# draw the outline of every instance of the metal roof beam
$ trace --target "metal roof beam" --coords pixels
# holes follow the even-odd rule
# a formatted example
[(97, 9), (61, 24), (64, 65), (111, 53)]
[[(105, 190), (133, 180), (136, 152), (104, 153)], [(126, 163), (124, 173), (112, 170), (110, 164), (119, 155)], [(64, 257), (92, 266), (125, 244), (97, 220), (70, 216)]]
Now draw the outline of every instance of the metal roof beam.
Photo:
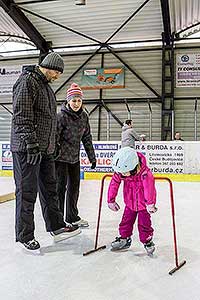
[(107, 49), (123, 64), (124, 64), (125, 67), (140, 80), (151, 92), (159, 98), (160, 98), (160, 96), (146, 81), (138, 74), (132, 69), (134, 68), (132, 68), (117, 54), (116, 53), (113, 49), (113, 48), (108, 45), (107, 44)]
[(99, 44), (101, 44), (101, 42), (96, 39), (89, 36), (85, 34), (71, 28), (67, 26), (65, 26), (57, 22), (40, 15), (36, 13), (22, 7), (20, 7), (20, 9), (32, 15), (48, 22), (58, 26), (62, 28), (72, 32), (76, 34), (78, 34), (78, 35), (93, 41)]
[(114, 32), (105, 42), (106, 43), (108, 43), (121, 29), (135, 16), (147, 3), (151, 0), (145, 0), (144, 3), (142, 3), (138, 9), (131, 14), (131, 16), (129, 16), (127, 20), (118, 27)]
[[(33, 46), (32, 40), (31, 42), (30, 39), (25, 37), (14, 34), (10, 34), (5, 32), (6, 33), (4, 33), (0, 31), (0, 37), (5, 37), (14, 38), (27, 41)], [(27, 51), (27, 49), (26, 49), (22, 51)], [(34, 50), (36, 49), (31, 49)], [(8, 52), (7, 50), (6, 53)], [(15, 51), (17, 51), (16, 49)]]
[(12, 115), (13, 115), (13, 112), (7, 108), (4, 104), (0, 103), (0, 107), (1, 106), (8, 112)]
[(87, 58), (85, 62), (78, 67), (73, 73), (73, 74), (70, 75), (61, 85), (55, 92), (56, 95), (66, 84), (67, 83), (83, 68), (96, 54), (97, 56), (97, 53), (101, 50), (102, 46), (100, 46), (92, 55)]
[(33, 1), (29, 1), (19, 2), (16, 4), (21, 5), (26, 5), (38, 3), (41, 3), (55, 1), (53, 2), (57, 1), (61, 1), (59, 0), (35, 0)]
[(179, 31), (175, 34), (176, 38), (179, 39), (179, 35), (182, 33), (184, 33), (184, 32), (189, 30), (199, 25), (200, 25), (200, 22), (198, 22), (196, 23), (191, 25)]
[[(149, 99), (151, 103), (155, 103), (161, 105), (161, 99), (155, 98), (127, 98), (128, 102), (131, 103), (147, 103)], [(103, 99), (104, 103), (111, 104), (124, 104), (124, 98), (106, 99), (107, 98)], [(100, 100), (98, 99), (84, 99), (84, 104), (95, 104), (100, 103)], [(57, 103), (63, 103), (63, 100), (58, 100)]]
[(171, 27), (170, 15), (169, 8), (169, 1), (167, 0), (160, 0), (162, 13), (163, 24), (164, 32), (164, 40), (166, 44), (166, 45), (170, 45), (172, 40)]
[(130, 115), (131, 112), (128, 104), (127, 99), (124, 99), (125, 104), (128, 112)]
[(5, 11), (14, 21), (23, 31), (30, 39), (42, 53), (47, 53), (49, 49), (49, 44), (42, 36), (33, 25), (20, 9), (18, 7), (13, 0), (0, 0), (0, 5)]
[(123, 122), (110, 110), (103, 100), (101, 100), (101, 104), (107, 112), (109, 112), (111, 115), (117, 122), (120, 126), (123, 126)]
[[(100, 100), (99, 98), (85, 99), (84, 97), (84, 104), (95, 104), (98, 106), (101, 105), (102, 101), (102, 100), (105, 102), (103, 103), (114, 104), (124, 104), (124, 98), (104, 98), (104, 99)], [(127, 99), (129, 103), (148, 103), (149, 100), (150, 102), (151, 103), (155, 103), (156, 105), (160, 105), (162, 104), (162, 100), (156, 97), (151, 97), (133, 98), (129, 97), (131, 98), (125, 98)], [(175, 98), (175, 100), (188, 100), (192, 99), (196, 100), (198, 98), (196, 97), (182, 97), (178, 98)], [(12, 102), (2, 102), (4, 103), (0, 103), (0, 105), (12, 105)], [(63, 103), (63, 99), (59, 100), (57, 100), (57, 104), (59, 104), (59, 105)], [(93, 110), (89, 113), (91, 114), (93, 111)], [(99, 107), (96, 107), (96, 108), (97, 109)]]
[[(99, 109), (100, 104), (98, 104), (89, 112), (89, 116), (94, 112), (95, 112), (98, 107)], [(84, 107), (84, 109), (85, 109), (85, 108)]]

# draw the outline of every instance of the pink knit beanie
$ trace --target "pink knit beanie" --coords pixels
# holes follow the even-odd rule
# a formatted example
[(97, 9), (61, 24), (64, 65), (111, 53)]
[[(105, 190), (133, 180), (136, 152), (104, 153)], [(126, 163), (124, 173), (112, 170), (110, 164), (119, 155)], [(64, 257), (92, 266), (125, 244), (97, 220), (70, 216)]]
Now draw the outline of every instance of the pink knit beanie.
[(83, 94), (83, 93), (81, 89), (78, 84), (74, 83), (72, 83), (70, 87), (67, 91), (67, 102), (74, 98), (75, 97), (80, 97), (82, 100)]

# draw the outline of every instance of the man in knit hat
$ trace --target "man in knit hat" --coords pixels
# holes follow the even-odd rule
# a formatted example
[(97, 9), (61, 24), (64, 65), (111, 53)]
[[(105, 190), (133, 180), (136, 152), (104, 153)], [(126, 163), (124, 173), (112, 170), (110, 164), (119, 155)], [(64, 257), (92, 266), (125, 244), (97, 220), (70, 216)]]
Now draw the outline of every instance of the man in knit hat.
[(22, 243), (25, 248), (33, 253), (40, 248), (39, 242), (35, 239), (34, 232), (34, 206), (36, 201), (37, 193), (39, 190), (40, 201), (43, 215), (47, 231), (51, 233), (56, 241), (68, 238), (80, 233), (78, 226), (67, 226), (63, 219), (63, 216), (57, 205), (56, 181), (55, 176), (55, 163), (53, 157), (55, 150), (56, 120), (56, 100), (54, 92), (49, 84), (59, 78), (64, 69), (64, 63), (62, 57), (56, 53), (49, 53), (39, 65), (30, 69), (27, 68), (20, 76), (13, 87), (13, 114), (11, 132), (11, 149), (13, 156), (13, 166), (16, 189), (16, 241)]
[(54, 52), (53, 52), (49, 54), (43, 59), (43, 60), (40, 64), (40, 66), (48, 69), (55, 70), (59, 71), (59, 72), (63, 73), (64, 69), (64, 62), (61, 56), (58, 54)]
[(77, 204), (78, 203), (80, 180), (80, 143), (82, 142), (88, 157), (91, 164), (91, 169), (96, 168), (96, 161), (94, 149), (93, 147), (88, 116), (82, 107), (83, 95), (81, 88), (74, 82), (67, 91), (67, 97), (65, 103), (61, 106), (61, 111), (58, 115), (57, 128), (57, 142), (61, 145), (61, 150), (56, 162), (57, 186), (57, 190), (59, 202), (59, 205), (65, 217), (66, 222), (83, 227), (87, 227), (89, 226), (88, 222), (79, 216)]

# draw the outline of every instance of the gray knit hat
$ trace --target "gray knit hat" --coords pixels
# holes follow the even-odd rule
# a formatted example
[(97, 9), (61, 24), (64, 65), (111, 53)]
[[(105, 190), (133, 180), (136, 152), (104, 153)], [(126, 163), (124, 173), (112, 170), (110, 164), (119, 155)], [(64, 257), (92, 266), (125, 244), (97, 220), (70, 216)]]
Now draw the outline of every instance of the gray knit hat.
[(63, 73), (64, 69), (64, 62), (61, 56), (58, 54), (54, 52), (53, 52), (51, 53), (50, 53), (44, 58), (40, 64), (40, 66), (48, 69), (55, 70), (59, 71), (59, 72)]

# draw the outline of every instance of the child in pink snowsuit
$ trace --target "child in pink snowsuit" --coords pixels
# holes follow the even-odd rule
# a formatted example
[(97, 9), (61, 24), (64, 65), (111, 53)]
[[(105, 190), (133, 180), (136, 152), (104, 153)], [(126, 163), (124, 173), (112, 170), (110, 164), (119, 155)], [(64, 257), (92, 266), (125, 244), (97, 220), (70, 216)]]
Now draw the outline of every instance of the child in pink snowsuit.
[(157, 208), (155, 207), (156, 199), (156, 193), (154, 177), (150, 170), (146, 164), (146, 160), (143, 154), (136, 152), (133, 148), (127, 147), (123, 147), (113, 156), (112, 166), (115, 172), (112, 177), (108, 191), (108, 205), (111, 210), (116, 211), (120, 209), (119, 205), (115, 201), (121, 181), (124, 183), (123, 190), (123, 195), (125, 204), (125, 208), (119, 228), (120, 237), (117, 237), (115, 241), (112, 242), (112, 251), (120, 250), (129, 248), (131, 244), (131, 236), (133, 232), (133, 227), (137, 217), (138, 217), (138, 228), (140, 241), (143, 243), (148, 254), (152, 254), (156, 248), (152, 240), (153, 234), (153, 229), (151, 225), (151, 215), (149, 214), (156, 212)]

